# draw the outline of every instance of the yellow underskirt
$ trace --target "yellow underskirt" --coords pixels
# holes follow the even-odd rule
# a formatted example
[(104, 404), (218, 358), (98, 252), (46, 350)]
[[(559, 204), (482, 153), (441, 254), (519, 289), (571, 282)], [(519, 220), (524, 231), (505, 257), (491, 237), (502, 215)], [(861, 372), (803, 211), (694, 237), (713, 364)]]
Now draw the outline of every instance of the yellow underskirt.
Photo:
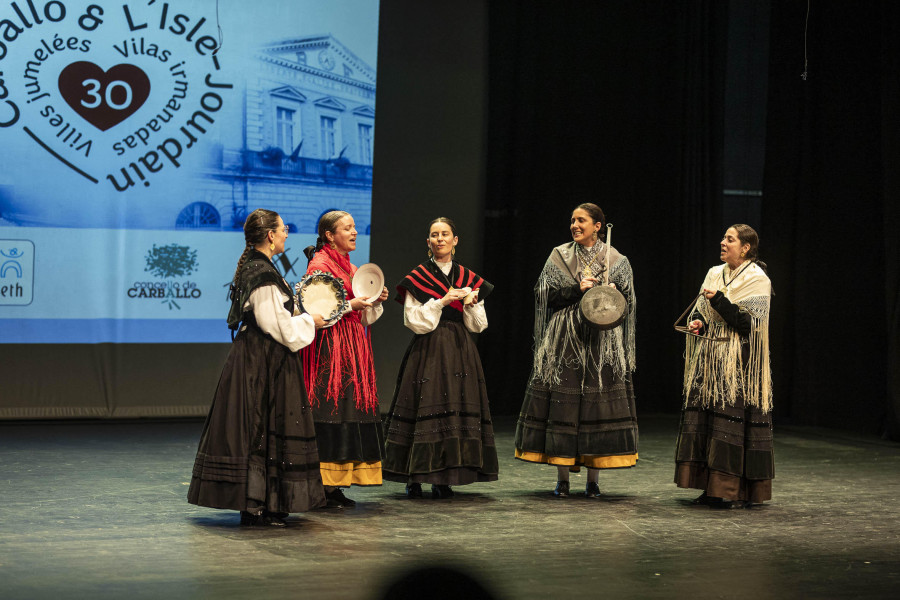
[(580, 472), (580, 466), (598, 469), (604, 469), (630, 467), (635, 465), (638, 459), (638, 454), (610, 456), (580, 456), (576, 458), (570, 457), (558, 457), (536, 452), (527, 452), (515, 449), (515, 457), (524, 461), (559, 466), (569, 466), (571, 472)]
[(320, 462), (320, 469), (323, 485), (338, 487), (348, 487), (352, 485), (369, 486), (382, 485), (382, 468), (381, 461), (369, 462), (352, 461), (344, 463)]

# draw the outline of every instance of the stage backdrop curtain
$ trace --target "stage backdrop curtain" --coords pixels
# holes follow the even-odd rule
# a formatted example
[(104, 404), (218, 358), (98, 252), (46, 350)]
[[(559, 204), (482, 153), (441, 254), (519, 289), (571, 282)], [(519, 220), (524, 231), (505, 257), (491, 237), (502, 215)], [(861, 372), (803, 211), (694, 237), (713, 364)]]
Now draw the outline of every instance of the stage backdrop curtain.
[(571, 240), (568, 228), (572, 208), (586, 200), (600, 205), (614, 226), (613, 245), (631, 259), (637, 295), (637, 372), (635, 379), (640, 411), (680, 409), (683, 338), (671, 324), (697, 292), (707, 268), (718, 262), (718, 242), (721, 236), (722, 138), (727, 3), (699, 0), (687, 2), (585, 2), (493, 1), (489, 3), (489, 126), (484, 272), (496, 285), (489, 307), (490, 330), (480, 340), (494, 414), (518, 413), (532, 363), (533, 286), (552, 247)]
[(897, 435), (897, 415), (900, 409), (900, 349), (898, 268), (900, 256), (897, 246), (900, 148), (899, 20), (897, 4), (889, 1), (856, 3), (818, 0), (811, 5), (806, 46), (809, 55), (808, 78), (804, 81), (804, 28), (808, 2), (774, 2), (772, 7), (769, 97), (763, 214), (765, 253), (777, 293), (773, 303), (771, 331), (776, 413), (799, 423)]

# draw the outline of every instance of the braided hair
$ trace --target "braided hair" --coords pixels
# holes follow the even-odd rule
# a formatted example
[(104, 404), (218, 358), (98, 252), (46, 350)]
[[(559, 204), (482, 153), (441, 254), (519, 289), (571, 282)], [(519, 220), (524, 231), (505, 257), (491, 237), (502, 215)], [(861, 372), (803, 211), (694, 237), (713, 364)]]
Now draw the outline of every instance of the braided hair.
[(277, 212), (261, 208), (253, 211), (246, 219), (243, 227), (246, 245), (242, 254), (238, 261), (233, 280), (234, 287), (238, 286), (241, 268), (247, 260), (253, 249), (258, 245), (264, 242), (269, 231), (277, 230), (279, 216)]

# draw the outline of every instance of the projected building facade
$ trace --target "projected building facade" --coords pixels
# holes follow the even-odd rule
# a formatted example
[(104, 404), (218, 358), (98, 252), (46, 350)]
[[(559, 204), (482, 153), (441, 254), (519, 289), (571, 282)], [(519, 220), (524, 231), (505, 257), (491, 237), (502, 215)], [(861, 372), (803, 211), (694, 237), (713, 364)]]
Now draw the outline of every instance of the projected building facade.
[(353, 213), (359, 233), (368, 235), (371, 218), (372, 165), (374, 142), (376, 72), (330, 34), (296, 38), (267, 45), (256, 56), (256, 72), (246, 73), (238, 114), (227, 120), (220, 133), (221, 144), (211, 151), (209, 168), (189, 202), (173, 218), (176, 227), (211, 229), (240, 228), (248, 211), (261, 206), (278, 211), (293, 232), (313, 233), (320, 214), (335, 207)]

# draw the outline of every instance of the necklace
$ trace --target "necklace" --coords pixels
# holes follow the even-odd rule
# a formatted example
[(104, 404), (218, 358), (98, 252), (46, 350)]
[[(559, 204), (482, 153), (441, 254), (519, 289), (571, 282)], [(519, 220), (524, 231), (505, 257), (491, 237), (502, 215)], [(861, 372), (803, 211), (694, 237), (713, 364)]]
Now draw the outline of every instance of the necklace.
[[(726, 291), (728, 287), (735, 281), (752, 262), (748, 260), (733, 276), (730, 280), (726, 280), (725, 269), (723, 269), (722, 273), (722, 277), (723, 285), (720, 289), (720, 291)], [(728, 268), (730, 269), (730, 265)]]
[(599, 274), (603, 272), (603, 267), (599, 265), (595, 265), (600, 250), (603, 245), (602, 242), (597, 241), (590, 249), (586, 249), (583, 245), (576, 243), (576, 255), (582, 264), (582, 278), (593, 278), (595, 274)]

